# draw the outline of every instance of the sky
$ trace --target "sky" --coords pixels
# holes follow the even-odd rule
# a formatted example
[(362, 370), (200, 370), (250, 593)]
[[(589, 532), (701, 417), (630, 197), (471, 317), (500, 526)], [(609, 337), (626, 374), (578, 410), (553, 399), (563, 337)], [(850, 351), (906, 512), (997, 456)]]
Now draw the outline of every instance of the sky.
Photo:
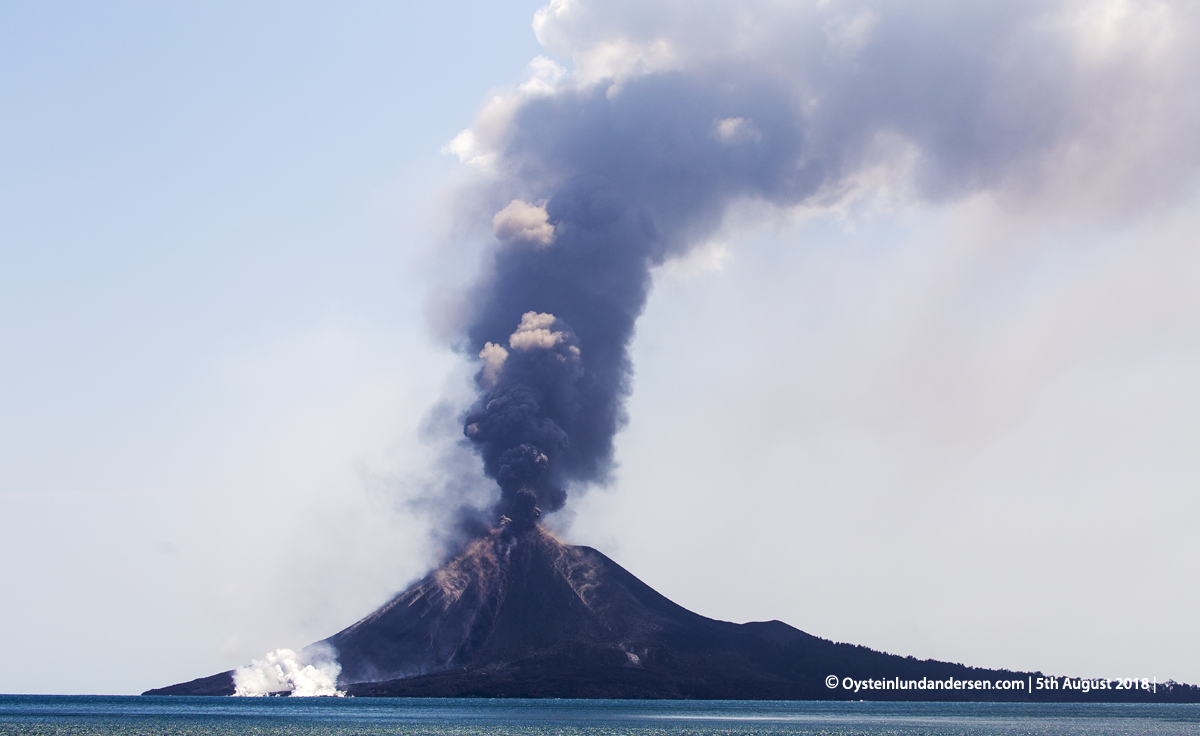
[[(1199, 682), (1197, 488), (1200, 484), (1200, 256), (1195, 123), (1195, 12), (1185, 4), (1105, 1), (964, 11), (942, 3), (632, 4), (613, 2), (381, 4), (0, 4), (0, 492), (0, 646), (7, 655), (0, 693), (132, 693), (229, 669), (280, 647), (297, 648), (348, 626), (436, 564), (442, 551), (434, 512), (444, 440), (432, 426), (437, 406), (467, 406), (479, 362), (459, 344), (463, 296), (493, 250), (493, 215), (515, 198), (536, 205), (574, 160), (512, 145), (530, 130), (571, 132), (542, 103), (587, 111), (589, 89), (637, 121), (701, 110), (724, 88), (796, 96), (805, 140), (826, 172), (807, 190), (752, 176), (680, 226), (677, 245), (660, 260), (630, 348), (633, 384), (607, 484), (579, 485), (549, 522), (567, 541), (595, 546), (682, 606), (732, 621), (779, 619), (815, 635), (904, 655), (1073, 676), (1146, 677)], [(712, 134), (681, 154), (697, 158), (723, 145), (766, 146), (789, 119), (764, 102), (752, 115), (697, 118)], [(604, 143), (616, 154), (649, 137), (636, 125)], [(659, 79), (670, 93), (638, 108), (639, 90)], [(602, 144), (562, 134), (587, 153)]]

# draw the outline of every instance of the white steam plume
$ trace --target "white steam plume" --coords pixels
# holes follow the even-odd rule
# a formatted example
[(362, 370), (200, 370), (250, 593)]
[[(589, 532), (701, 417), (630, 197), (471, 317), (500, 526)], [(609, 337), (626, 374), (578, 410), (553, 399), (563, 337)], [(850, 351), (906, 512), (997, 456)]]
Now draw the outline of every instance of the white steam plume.
[(340, 697), (345, 694), (337, 689), (337, 680), (341, 669), (331, 649), (309, 647), (299, 653), (289, 649), (280, 649), (267, 653), (263, 660), (252, 660), (251, 664), (234, 671), (235, 696), (252, 697), (284, 693), (299, 697), (334, 696)]

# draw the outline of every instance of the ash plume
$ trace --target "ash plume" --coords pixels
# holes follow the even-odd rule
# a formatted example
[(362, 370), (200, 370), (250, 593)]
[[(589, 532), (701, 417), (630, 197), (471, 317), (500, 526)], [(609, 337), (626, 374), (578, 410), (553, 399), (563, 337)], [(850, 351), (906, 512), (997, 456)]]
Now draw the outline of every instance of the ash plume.
[(631, 389), (630, 341), (652, 285), (652, 269), (713, 237), (732, 205), (749, 201), (782, 214), (797, 208), (845, 208), (874, 198), (933, 203), (982, 194), (1002, 200), (1012, 209), (1066, 216), (1134, 216), (1178, 194), (1195, 180), (1200, 139), (1191, 134), (1200, 116), (1191, 102), (1200, 67), (1196, 62), (1197, 10), (1192, 4), (1132, 0), (958, 3), (931, 2), (663, 3), (556, 0), (537, 14), (534, 27), (543, 46), (563, 63), (539, 56), (526, 83), (495, 95), (472, 126), (447, 146), (478, 173), (461, 214), (491, 228), (492, 244), (481, 276), (463, 299), (462, 345), (477, 365), (477, 400), (461, 421), (464, 435), (501, 491), (494, 513), (525, 523), (564, 506), (569, 490), (607, 481), (613, 471), (613, 437), (625, 421), (623, 404)]

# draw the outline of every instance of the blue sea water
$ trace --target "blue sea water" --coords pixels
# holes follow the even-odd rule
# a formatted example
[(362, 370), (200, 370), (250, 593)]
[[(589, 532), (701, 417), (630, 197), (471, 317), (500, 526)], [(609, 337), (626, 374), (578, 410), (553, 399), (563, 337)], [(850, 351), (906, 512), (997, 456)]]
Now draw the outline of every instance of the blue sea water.
[(1002, 734), (1072, 736), (1153, 734), (1163, 736), (1200, 734), (1200, 705), (921, 703), (917, 704), (732, 701), (503, 700), (455, 699), (123, 697), (93, 696), (0, 696), (0, 734), (85, 736), (107, 734), (150, 736), (221, 736), (226, 734), (359, 736), (393, 734), (528, 736), (595, 734), (607, 736), (775, 735), (794, 734), (889, 736), (925, 734), (967, 736)]

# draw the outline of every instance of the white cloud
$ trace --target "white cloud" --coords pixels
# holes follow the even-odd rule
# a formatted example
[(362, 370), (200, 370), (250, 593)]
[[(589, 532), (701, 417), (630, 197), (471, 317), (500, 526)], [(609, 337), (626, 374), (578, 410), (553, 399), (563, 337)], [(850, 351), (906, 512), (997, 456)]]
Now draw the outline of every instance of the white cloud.
[[(578, 85), (588, 85), (610, 79), (618, 84), (626, 78), (680, 67), (682, 62), (671, 40), (661, 35), (643, 35), (628, 26), (619, 29), (612, 24), (613, 13), (599, 10), (591, 4), (574, 0), (554, 0), (536, 13), (533, 25), (539, 42), (551, 52), (571, 57), (574, 63), (572, 82)], [(650, 14), (656, 11), (655, 6), (644, 6)]]
[(508, 352), (502, 346), (486, 341), (484, 348), (480, 351), (479, 356), (484, 362), (482, 377), (485, 384), (491, 386), (496, 384), (500, 372), (508, 356)]
[(733, 257), (726, 244), (719, 242), (711, 242), (705, 245), (696, 247), (685, 255), (671, 259), (655, 269), (655, 276), (659, 279), (684, 279), (694, 277), (706, 273), (718, 272), (725, 268), (728, 263), (732, 261)]
[(730, 143), (741, 141), (761, 141), (762, 135), (752, 121), (743, 117), (731, 117), (714, 121), (714, 135), (723, 142)]
[(565, 337), (563, 332), (551, 330), (556, 319), (552, 314), (528, 312), (523, 315), (517, 330), (510, 337), (509, 341), (510, 347), (517, 350), (550, 349), (563, 342)]
[(548, 216), (544, 202), (531, 204), (518, 199), (511, 202), (493, 217), (493, 228), (497, 237), (502, 240), (517, 240), (527, 242), (537, 247), (547, 247), (553, 242), (555, 233), (554, 226), (548, 222)]
[(442, 152), (456, 155), (461, 162), (482, 171), (491, 171), (496, 158), (495, 153), (487, 150), (478, 141), (475, 130), (467, 129), (462, 131), (443, 147)]
[(550, 94), (556, 91), (560, 83), (567, 75), (567, 70), (549, 58), (543, 55), (538, 55), (529, 65), (530, 74), (527, 80), (518, 87), (519, 91), (529, 95), (543, 95)]

